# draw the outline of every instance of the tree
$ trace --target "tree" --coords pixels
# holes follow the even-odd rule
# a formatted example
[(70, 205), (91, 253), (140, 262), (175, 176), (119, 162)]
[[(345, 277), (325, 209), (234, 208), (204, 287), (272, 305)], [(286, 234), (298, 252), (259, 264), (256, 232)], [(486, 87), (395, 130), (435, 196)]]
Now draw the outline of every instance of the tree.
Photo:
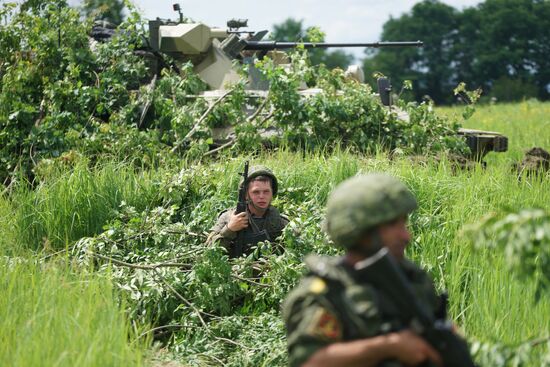
[[(485, 95), (503, 95), (507, 98), (531, 97), (535, 87), (538, 98), (548, 99), (550, 82), (550, 2), (538, 0), (487, 0), (475, 7), (467, 8), (461, 12), (436, 0), (424, 0), (413, 7), (410, 12), (398, 18), (391, 18), (384, 24), (382, 38), (385, 42), (403, 39), (424, 41), (425, 47), (418, 49), (380, 49), (364, 61), (366, 76), (376, 71), (390, 76), (396, 85), (408, 78), (414, 81), (414, 96), (417, 100), (428, 94), (437, 103), (453, 102), (452, 90), (460, 82), (466, 82), (470, 88), (482, 88)], [(512, 85), (523, 90), (512, 93), (503, 93), (505, 88)]]
[(538, 90), (538, 98), (547, 99), (549, 95), (547, 88), (550, 82), (550, 17), (550, 5), (549, 1), (529, 0), (487, 0), (477, 7), (474, 27), (478, 30), (474, 46), (475, 54), (468, 60), (472, 66), (473, 80), (477, 83), (483, 85), (488, 92), (492, 89), (496, 81), (502, 78), (513, 80), (516, 84), (531, 85), (536, 85)]
[(383, 26), (382, 41), (421, 40), (425, 43), (423, 48), (407, 48), (381, 49), (372, 57), (364, 60), (364, 69), (367, 76), (375, 72), (380, 72), (391, 77), (395, 84), (400, 84), (405, 80), (412, 80), (414, 84), (415, 99), (419, 99), (427, 95), (436, 102), (447, 102), (452, 94), (452, 90), (458, 83), (453, 58), (453, 47), (457, 24), (458, 12), (452, 7), (441, 3), (435, 0), (426, 0), (415, 5), (410, 14), (405, 14), (398, 19), (391, 18)]
[[(304, 28), (303, 21), (289, 18), (279, 24), (275, 24), (271, 33), (271, 38), (278, 41), (297, 42), (324, 42), (324, 34), (318, 27), (312, 27)], [(310, 60), (313, 65), (324, 64), (329, 68), (334, 68), (338, 67), (345, 69), (353, 62), (354, 56), (341, 50), (311, 49), (309, 53)], [(311, 38), (314, 33), (316, 35), (315, 39)]]
[(105, 20), (116, 25), (120, 24), (124, 19), (124, 12), (125, 6), (123, 0), (85, 0), (82, 9), (85, 16)]

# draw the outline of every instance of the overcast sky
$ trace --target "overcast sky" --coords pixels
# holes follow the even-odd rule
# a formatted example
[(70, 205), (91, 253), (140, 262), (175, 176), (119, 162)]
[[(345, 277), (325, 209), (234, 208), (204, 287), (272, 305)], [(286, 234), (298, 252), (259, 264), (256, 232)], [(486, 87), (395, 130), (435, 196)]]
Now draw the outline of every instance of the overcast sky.
[[(409, 0), (280, 0), (276, 1), (254, 0), (203, 0), (199, 1), (173, 0), (131, 0), (147, 19), (164, 18), (177, 19), (177, 14), (172, 9), (172, 3), (179, 2), (185, 16), (201, 22), (211, 26), (226, 27), (226, 21), (232, 18), (242, 18), (249, 19), (248, 25), (250, 30), (271, 30), (273, 25), (282, 22), (290, 17), (303, 20), (305, 26), (319, 26), (326, 34), (326, 40), (332, 42), (374, 42), (378, 40), (382, 30), (382, 26), (391, 16), (398, 17), (404, 13), (409, 12), (414, 4), (419, 1)], [(461, 11), (464, 7), (474, 6), (483, 1), (477, 0), (445, 0), (441, 1)], [(363, 50), (346, 49), (358, 56), (363, 56)], [(77, 4), (79, 0), (70, 0), (70, 4)]]

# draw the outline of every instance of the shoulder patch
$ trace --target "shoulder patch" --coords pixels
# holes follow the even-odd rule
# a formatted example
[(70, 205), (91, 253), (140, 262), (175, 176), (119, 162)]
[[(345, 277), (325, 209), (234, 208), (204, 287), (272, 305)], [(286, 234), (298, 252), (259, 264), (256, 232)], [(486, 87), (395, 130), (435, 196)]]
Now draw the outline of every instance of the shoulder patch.
[(319, 294), (323, 293), (326, 289), (327, 286), (325, 281), (322, 278), (316, 277), (311, 281), (309, 288), (309, 291), (314, 294)]
[(320, 339), (328, 341), (340, 341), (342, 338), (342, 329), (341, 325), (339, 321), (331, 312), (324, 308), (318, 308), (313, 315), (312, 320), (308, 334)]

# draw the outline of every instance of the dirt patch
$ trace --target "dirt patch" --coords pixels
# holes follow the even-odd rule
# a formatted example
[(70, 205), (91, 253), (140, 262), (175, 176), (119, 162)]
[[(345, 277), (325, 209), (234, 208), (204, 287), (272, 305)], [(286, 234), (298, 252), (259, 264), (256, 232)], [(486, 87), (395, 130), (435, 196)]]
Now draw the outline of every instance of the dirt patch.
[(538, 147), (534, 147), (527, 151), (524, 158), (520, 163), (515, 163), (513, 168), (517, 172), (519, 180), (522, 177), (527, 176), (527, 177), (538, 174), (545, 173), (550, 171), (550, 153), (542, 148)]

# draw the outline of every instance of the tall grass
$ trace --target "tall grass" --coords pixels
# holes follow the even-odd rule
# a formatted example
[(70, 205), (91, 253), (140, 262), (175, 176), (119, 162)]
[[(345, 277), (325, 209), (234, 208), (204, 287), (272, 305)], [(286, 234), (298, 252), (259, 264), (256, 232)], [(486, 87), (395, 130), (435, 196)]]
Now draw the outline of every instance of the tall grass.
[[(512, 161), (516, 161), (521, 160), (525, 151), (533, 147), (542, 147), (550, 151), (550, 103), (539, 102), (535, 100), (529, 100), (525, 102), (489, 105), (481, 105), (476, 107), (476, 111), (472, 117), (463, 123), (464, 127), (468, 128), (494, 131), (499, 132), (505, 135), (509, 138), (509, 152), (505, 154), (489, 154), (486, 161), (490, 164), (508, 164)], [(452, 108), (446, 107), (444, 108), (438, 108), (438, 113), (453, 116), (457, 118), (461, 115), (462, 108), (458, 107)]]
[[(337, 183), (358, 173), (385, 171), (403, 179), (419, 200), (419, 209), (410, 217), (414, 240), (408, 250), (408, 256), (426, 268), (434, 278), (438, 288), (450, 290), (450, 314), (470, 338), (513, 345), (537, 337), (550, 336), (550, 297), (536, 301), (534, 284), (505, 270), (503, 254), (497, 251), (476, 251), (460, 233), (464, 226), (476, 222), (489, 212), (503, 213), (537, 206), (550, 211), (550, 182), (545, 178), (518, 181), (516, 175), (510, 172), (510, 162), (520, 160), (524, 150), (534, 146), (550, 149), (550, 105), (536, 102), (524, 102), (516, 105), (482, 106), (468, 123), (468, 127), (502, 132), (510, 138), (510, 152), (488, 154), (486, 170), (479, 166), (467, 171), (458, 170), (444, 160), (416, 163), (406, 158), (390, 161), (381, 153), (370, 157), (358, 156), (342, 150), (304, 155), (283, 150), (265, 152), (253, 157), (227, 157), (211, 162), (183, 162), (181, 168), (196, 175), (192, 182), (183, 184), (181, 190), (192, 190), (193, 195), (183, 204), (193, 220), (207, 231), (220, 210), (234, 204), (239, 175), (245, 160), (270, 167), (279, 176), (282, 195), (276, 202), (292, 220), (303, 201), (309, 201), (321, 212), (330, 192)], [(110, 351), (132, 351), (126, 346), (128, 327), (113, 299), (108, 280), (67, 272), (67, 268), (53, 266), (43, 269), (27, 264), (6, 266), (0, 277), (8, 295), (0, 300), (0, 311), (3, 317), (2, 338), (0, 365), (4, 365), (9, 351), (21, 361), (21, 365), (32, 365), (41, 358), (50, 358), (52, 366), (59, 359), (63, 365), (65, 359), (79, 365), (96, 354), (113, 360), (98, 361), (97, 365), (114, 365), (116, 358)], [(91, 172), (83, 164), (54, 175), (34, 190), (22, 187), (9, 196), (0, 197), (0, 252), (9, 255), (20, 254), (22, 249), (64, 248), (80, 238), (101, 232), (104, 225), (113, 217), (115, 209), (124, 201), (140, 210), (157, 205), (161, 177), (177, 176), (177, 169), (138, 172), (126, 165), (107, 164)], [(49, 341), (40, 347), (32, 334), (36, 333), (37, 339), (52, 340), (33, 328), (42, 321), (53, 335), (60, 335), (60, 347)], [(27, 343), (37, 352), (27, 357), (18, 346)], [(116, 325), (114, 335), (106, 335), (101, 325)], [(104, 339), (115, 346), (99, 354)], [(534, 353), (531, 365), (537, 366), (542, 363), (539, 355)], [(206, 187), (216, 187), (215, 195), (206, 195)], [(444, 109), (445, 114), (459, 113), (457, 109)], [(72, 339), (76, 349), (63, 344)], [(330, 252), (327, 246), (316, 246), (323, 251)], [(65, 321), (59, 314), (71, 315)], [(89, 346), (90, 340), (101, 344)]]
[(28, 260), (0, 259), (0, 280), (2, 295), (0, 299), (0, 366), (139, 366), (143, 364), (143, 357), (146, 346), (146, 340), (140, 340), (130, 345), (130, 336), (134, 333), (119, 306), (110, 281), (96, 276), (72, 273), (63, 265), (54, 264), (39, 266)]
[(35, 250), (46, 249), (46, 250), (63, 248), (82, 237), (95, 235), (101, 232), (106, 222), (114, 217), (116, 210), (123, 201), (139, 210), (151, 205), (156, 198), (156, 186), (157, 182), (150, 172), (137, 172), (129, 165), (109, 163), (91, 172), (86, 164), (82, 162), (69, 171), (60, 172), (42, 183), (34, 190), (20, 185), (10, 198), (15, 216), (12, 221), (14, 225), (8, 233), (15, 232), (15, 246), (31, 248)]

